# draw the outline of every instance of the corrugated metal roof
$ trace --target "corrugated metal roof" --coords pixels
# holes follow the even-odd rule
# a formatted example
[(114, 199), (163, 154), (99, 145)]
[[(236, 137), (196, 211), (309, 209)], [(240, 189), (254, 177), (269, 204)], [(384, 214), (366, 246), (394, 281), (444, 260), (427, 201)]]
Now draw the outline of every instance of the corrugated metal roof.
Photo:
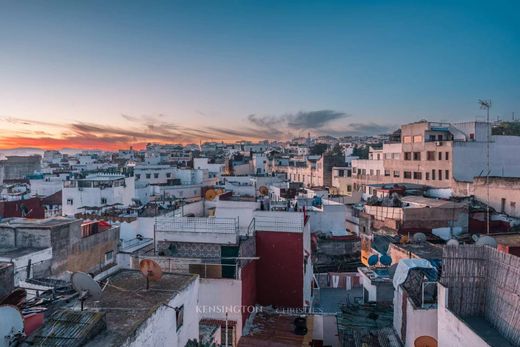
[(59, 310), (54, 313), (46, 322), (43, 326), (30, 337), (32, 344), (42, 346), (80, 346), (86, 343), (90, 338), (106, 328), (106, 324), (104, 320), (104, 314), (100, 312), (65, 310)]

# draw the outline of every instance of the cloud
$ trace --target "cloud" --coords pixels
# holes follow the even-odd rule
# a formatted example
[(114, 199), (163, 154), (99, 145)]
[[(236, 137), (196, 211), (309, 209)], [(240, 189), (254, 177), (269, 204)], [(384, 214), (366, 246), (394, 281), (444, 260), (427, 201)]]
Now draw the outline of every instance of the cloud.
[(58, 149), (66, 147), (71, 148), (114, 149), (132, 147), (139, 148), (150, 142), (169, 143), (197, 143), (201, 141), (212, 141), (261, 140), (265, 139), (284, 140), (304, 135), (309, 131), (314, 135), (330, 135), (338, 137), (350, 135), (368, 135), (388, 133), (392, 127), (369, 122), (365, 123), (357, 122), (346, 123), (342, 121), (349, 117), (347, 113), (330, 110), (319, 110), (290, 114), (261, 116), (254, 114), (245, 117), (245, 124), (233, 126), (212, 125), (202, 126), (198, 128), (185, 126), (169, 121), (167, 116), (162, 114), (137, 116), (122, 114), (122, 118), (129, 122), (126, 126), (118, 126), (86, 122), (56, 123), (12, 117), (2, 118), (5, 122), (16, 125), (20, 130), (1, 131), (0, 140), (0, 148), (32, 147)]

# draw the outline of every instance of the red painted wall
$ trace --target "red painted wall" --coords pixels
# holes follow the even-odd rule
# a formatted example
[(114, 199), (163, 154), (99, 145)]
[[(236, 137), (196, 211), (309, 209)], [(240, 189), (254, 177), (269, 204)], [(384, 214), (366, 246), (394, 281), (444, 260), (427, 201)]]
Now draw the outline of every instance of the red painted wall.
[(279, 307), (303, 307), (303, 234), (299, 233), (256, 231), (256, 255), (261, 258), (257, 261), (256, 268), (257, 302), (262, 305), (271, 305)]
[(256, 282), (256, 261), (252, 261), (241, 269), (242, 291), (242, 305), (246, 308), (242, 316), (243, 324), (244, 324), (250, 313), (249, 306), (253, 307), (257, 303)]
[(0, 202), (0, 217), (4, 218), (15, 217), (22, 217), (22, 212), (19, 205), (25, 205), (30, 211), (29, 215), (26, 216), (26, 218), (41, 219), (45, 218), (45, 211), (41, 199), (37, 198), (29, 198), (31, 199), (12, 201), (4, 201)]

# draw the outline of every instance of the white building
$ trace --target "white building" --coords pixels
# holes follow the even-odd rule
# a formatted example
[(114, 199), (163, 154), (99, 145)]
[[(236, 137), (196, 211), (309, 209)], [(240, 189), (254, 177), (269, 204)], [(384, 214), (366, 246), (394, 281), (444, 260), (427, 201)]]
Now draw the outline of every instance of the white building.
[(123, 207), (133, 205), (133, 200), (136, 196), (135, 191), (135, 184), (133, 176), (126, 177), (118, 174), (106, 174), (101, 173), (88, 175), (85, 179), (77, 179), (63, 182), (62, 201), (63, 215), (72, 216), (77, 213), (86, 211), (90, 207), (102, 209), (110, 206)]

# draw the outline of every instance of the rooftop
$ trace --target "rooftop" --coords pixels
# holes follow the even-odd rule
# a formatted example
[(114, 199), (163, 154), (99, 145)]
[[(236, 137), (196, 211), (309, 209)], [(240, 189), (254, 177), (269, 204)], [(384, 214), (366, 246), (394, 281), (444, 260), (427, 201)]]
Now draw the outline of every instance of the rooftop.
[(436, 208), (460, 208), (465, 206), (467, 204), (454, 202), (446, 200), (436, 199), (419, 196), (405, 196), (400, 199), (404, 203), (412, 204), (408, 207), (416, 207), (421, 208), (425, 207)]
[(69, 224), (78, 220), (74, 218), (62, 217), (55, 217), (43, 219), (34, 219), (14, 217), (12, 218), (6, 218), (1, 220), (0, 225), (2, 227), (20, 227), (43, 228), (51, 228), (63, 225)]
[[(88, 344), (101, 346), (114, 345), (119, 345), (136, 331), (143, 322), (161, 306), (169, 303), (172, 298), (189, 286), (197, 277), (196, 275), (164, 273), (159, 282), (150, 282), (150, 289), (146, 290), (146, 282), (141, 272), (134, 270), (122, 270), (109, 277), (106, 287), (103, 292), (101, 300), (96, 302), (85, 301), (85, 311), (79, 311), (77, 301), (73, 302), (74, 308), (66, 310), (53, 320), (47, 321), (43, 327), (36, 333), (36, 338), (42, 339), (47, 343), (51, 337), (57, 335), (56, 329), (51, 329), (58, 320), (61, 325), (60, 335), (66, 340), (67, 345), (70, 345), (70, 339), (77, 339), (80, 332), (87, 335), (91, 329)], [(99, 320), (99, 314), (103, 316), (106, 329), (97, 327), (94, 321)], [(61, 345), (59, 342), (54, 345)]]
[(42, 250), (46, 249), (45, 247), (41, 248), (35, 247), (11, 247), (9, 248), (0, 248), (0, 258), (9, 258), (9, 259), (22, 257)]
[(265, 346), (274, 347), (304, 346), (306, 341), (310, 342), (312, 339), (312, 317), (307, 317), (307, 323), (308, 333), (304, 336), (295, 334), (294, 329), (295, 329), (294, 320), (297, 316), (284, 315), (276, 313), (258, 312), (255, 316), (247, 334), (240, 339), (238, 347), (261, 347)]
[(443, 250), (442, 246), (437, 245), (427, 242), (421, 242), (419, 243), (410, 243), (400, 244), (394, 243), (392, 247), (400, 249), (413, 254), (419, 258), (430, 260), (436, 259), (438, 260), (442, 259), (443, 254)]

